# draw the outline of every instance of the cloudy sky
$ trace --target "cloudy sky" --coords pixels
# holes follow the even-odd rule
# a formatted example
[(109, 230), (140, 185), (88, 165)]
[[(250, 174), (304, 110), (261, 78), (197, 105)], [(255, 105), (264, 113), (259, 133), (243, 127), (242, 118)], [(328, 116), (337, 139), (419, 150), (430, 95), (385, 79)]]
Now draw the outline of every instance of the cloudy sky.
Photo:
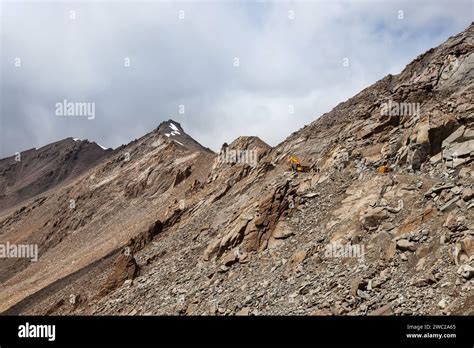
[[(396, 74), (415, 57), (466, 28), (474, 18), (472, 0), (404, 1), (212, 1), (30, 1), (1, 1), (0, 157), (9, 156), (18, 151), (41, 146), (70, 136), (95, 141), (107, 147), (118, 147), (154, 129), (162, 121), (172, 118), (200, 143), (215, 150), (240, 135), (256, 135), (274, 146), (287, 136), (389, 73)], [(65, 101), (95, 103), (95, 118), (56, 116), (56, 103)]]

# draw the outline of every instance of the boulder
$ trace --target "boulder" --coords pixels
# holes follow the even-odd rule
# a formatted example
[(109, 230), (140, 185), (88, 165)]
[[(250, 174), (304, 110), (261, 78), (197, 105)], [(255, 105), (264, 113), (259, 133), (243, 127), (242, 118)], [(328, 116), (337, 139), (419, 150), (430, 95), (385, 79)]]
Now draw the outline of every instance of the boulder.
[(448, 209), (448, 208), (452, 207), (453, 204), (457, 202), (460, 198), (459, 196), (455, 196), (447, 202), (442, 206), (440, 207), (440, 211), (442, 212)]
[(457, 271), (457, 273), (461, 275), (464, 278), (468, 280), (474, 277), (474, 267), (471, 266), (467, 264), (463, 264)]
[(239, 310), (236, 314), (236, 316), (249, 316), (250, 314), (250, 308), (246, 307), (243, 307), (243, 308)]
[(441, 309), (445, 309), (448, 305), (447, 300), (444, 298), (440, 300), (438, 304), (438, 307)]
[(393, 304), (389, 303), (381, 307), (368, 313), (367, 315), (372, 316), (386, 316), (391, 315), (393, 314), (392, 305)]
[(473, 256), (474, 256), (474, 237), (470, 236), (466, 236), (465, 238), (461, 240), (460, 245), (461, 243), (461, 249), (468, 257), (469, 258)]
[(474, 136), (472, 130), (464, 128), (466, 126), (461, 126), (449, 136), (442, 142), (442, 147), (443, 159), (447, 167), (455, 168), (474, 159)]
[(376, 207), (374, 208), (370, 207), (370, 208), (362, 212), (359, 219), (360, 222), (365, 229), (369, 231), (375, 230), (380, 225), (382, 221), (388, 218), (388, 215), (384, 207)]
[(364, 280), (360, 277), (355, 277), (351, 282), (351, 287), (350, 294), (355, 297), (357, 296), (357, 292), (360, 290), (364, 290), (367, 288), (368, 282)]
[(429, 133), (430, 127), (428, 123), (420, 123), (420, 126), (419, 124), (418, 129), (416, 137), (416, 143), (420, 144), (429, 143)]
[(107, 279), (105, 283), (102, 287), (100, 292), (100, 296), (104, 296), (116, 289), (124, 284), (126, 280), (133, 279), (139, 275), (139, 267), (134, 257), (130, 254), (123, 252), (116, 258), (112, 272)]
[(280, 220), (277, 224), (272, 234), (272, 237), (276, 239), (284, 239), (289, 237), (293, 235), (294, 234), (292, 230), (291, 230), (286, 222), (282, 220)]
[(467, 202), (473, 198), (474, 198), (474, 190), (471, 188), (464, 188), (462, 191), (461, 196), (463, 200)]
[(238, 258), (237, 254), (233, 251), (230, 251), (222, 257), (222, 263), (227, 267), (229, 267), (238, 262)]
[(416, 246), (415, 243), (410, 241), (406, 239), (401, 239), (397, 241), (397, 248), (402, 251), (409, 251), (413, 252), (416, 250)]
[(436, 283), (437, 281), (433, 274), (430, 273), (425, 277), (419, 279), (412, 283), (413, 286), (418, 287), (424, 287), (429, 286)]

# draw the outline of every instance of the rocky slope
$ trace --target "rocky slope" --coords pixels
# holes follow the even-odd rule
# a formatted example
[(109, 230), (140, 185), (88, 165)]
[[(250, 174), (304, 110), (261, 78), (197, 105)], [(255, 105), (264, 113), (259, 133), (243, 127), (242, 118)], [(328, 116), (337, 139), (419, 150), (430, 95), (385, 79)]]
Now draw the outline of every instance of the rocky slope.
[(112, 150), (105, 150), (95, 143), (72, 138), (68, 138), (61, 141), (56, 142), (37, 149), (31, 149), (18, 153), (13, 156), (0, 160), (0, 210), (6, 209), (44, 192), (53, 187), (63, 182), (74, 179), (82, 173), (89, 169), (99, 161), (108, 155)]
[[(0, 213), (0, 243), (12, 240), (39, 244), (40, 258), (37, 263), (13, 264), (1, 268), (0, 311), (18, 314), (188, 314), (248, 315), (253, 314), (352, 315), (416, 314), (474, 314), (474, 160), (474, 105), (473, 100), (474, 24), (463, 32), (417, 58), (398, 75), (389, 75), (289, 137), (274, 149), (256, 137), (242, 137), (222, 148), (229, 155), (215, 154), (197, 143), (174, 121), (165, 122), (154, 131), (135, 141), (114, 151), (108, 158), (68, 185), (52, 190), (14, 212)], [(294, 173), (289, 170), (288, 157), (295, 154), (312, 170), (307, 173)], [(250, 154), (257, 153), (257, 163), (249, 163)]]

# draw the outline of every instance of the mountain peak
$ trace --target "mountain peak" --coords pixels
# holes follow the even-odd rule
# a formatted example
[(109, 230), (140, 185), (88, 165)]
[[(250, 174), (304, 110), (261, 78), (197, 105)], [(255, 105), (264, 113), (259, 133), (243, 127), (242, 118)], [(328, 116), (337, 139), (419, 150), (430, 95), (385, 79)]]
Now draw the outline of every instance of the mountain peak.
[(257, 136), (239, 136), (229, 145), (231, 148), (238, 147), (245, 149), (261, 148), (266, 149), (268, 149), (272, 147), (266, 143), (261, 139)]
[(179, 123), (171, 119), (167, 121), (161, 122), (159, 126), (157, 127), (157, 131), (163, 134), (168, 137), (170, 137), (185, 134), (184, 130), (183, 129)]
[(164, 132), (180, 131), (184, 131), (180, 123), (175, 121), (171, 119), (167, 120), (169, 121), (164, 121), (159, 124), (157, 128), (157, 130)]
[(156, 132), (166, 137), (169, 141), (173, 142), (176, 146), (183, 147), (194, 151), (198, 151), (213, 152), (210, 149), (203, 146), (189, 135), (185, 132), (180, 123), (170, 119), (169, 120), (161, 122), (157, 128), (156, 127)]

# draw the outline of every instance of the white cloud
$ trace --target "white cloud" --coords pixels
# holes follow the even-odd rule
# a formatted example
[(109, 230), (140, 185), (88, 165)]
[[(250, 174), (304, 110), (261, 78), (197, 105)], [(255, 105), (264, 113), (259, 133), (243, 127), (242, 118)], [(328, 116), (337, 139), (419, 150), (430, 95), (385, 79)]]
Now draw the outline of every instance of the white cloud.
[[(467, 27), (472, 19), (470, 1), (446, 1), (371, 1), (219, 2), (40, 2), (2, 3), (2, 78), (0, 86), (4, 98), (1, 110), (2, 124), (0, 157), (70, 136), (95, 140), (106, 146), (115, 147), (128, 142), (155, 128), (160, 122), (174, 115), (190, 134), (203, 144), (217, 150), (224, 141), (231, 142), (236, 136), (253, 134), (274, 145), (299, 128), (389, 73), (397, 73), (415, 57)], [(96, 103), (96, 117), (94, 121), (56, 118), (53, 104), (65, 98), (72, 101), (90, 101)], [(15, 57), (22, 57), (22, 68), (15, 68), (12, 63)], [(178, 107), (185, 104), (186, 114), (178, 115)], [(349, 67), (342, 67), (342, 60), (349, 57)], [(130, 59), (131, 67), (123, 67), (126, 56)], [(288, 105), (294, 105), (295, 114), (288, 113)], [(398, 19), (398, 10), (403, 10), (403, 20)], [(235, 58), (239, 58), (240, 67), (233, 66)], [(69, 11), (75, 11), (75, 20), (71, 20)], [(178, 17), (184, 10), (184, 20)]]

